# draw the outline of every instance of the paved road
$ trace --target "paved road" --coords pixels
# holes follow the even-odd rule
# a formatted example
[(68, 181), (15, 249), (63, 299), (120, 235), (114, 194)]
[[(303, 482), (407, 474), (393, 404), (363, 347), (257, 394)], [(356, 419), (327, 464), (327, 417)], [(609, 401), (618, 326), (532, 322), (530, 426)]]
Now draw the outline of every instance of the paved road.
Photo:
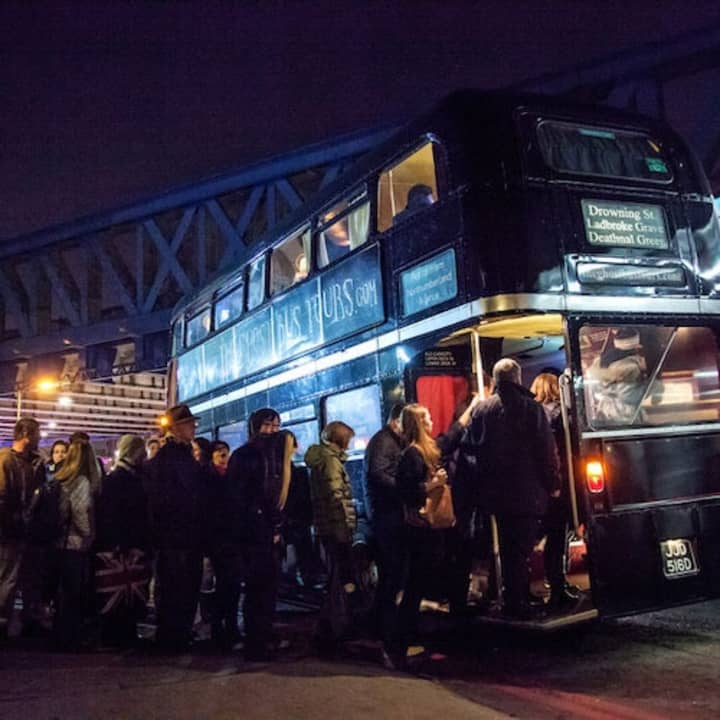
[(475, 626), (456, 627), (443, 617), (428, 618), (430, 653), (411, 675), (386, 671), (377, 664), (373, 648), (361, 643), (350, 645), (344, 655), (331, 661), (314, 656), (308, 642), (309, 618), (294, 614), (283, 614), (281, 632), (292, 641), (277, 663), (248, 665), (235, 655), (221, 655), (206, 648), (187, 655), (173, 656), (139, 653), (52, 654), (43, 650), (38, 641), (15, 640), (0, 653), (0, 719), (11, 720), (90, 718), (221, 718), (299, 718), (308, 719), (401, 718), (445, 720), (456, 718), (502, 718), (606, 720), (678, 720), (720, 717), (720, 690), (716, 679), (720, 656), (720, 601), (610, 623), (597, 623), (545, 636)]

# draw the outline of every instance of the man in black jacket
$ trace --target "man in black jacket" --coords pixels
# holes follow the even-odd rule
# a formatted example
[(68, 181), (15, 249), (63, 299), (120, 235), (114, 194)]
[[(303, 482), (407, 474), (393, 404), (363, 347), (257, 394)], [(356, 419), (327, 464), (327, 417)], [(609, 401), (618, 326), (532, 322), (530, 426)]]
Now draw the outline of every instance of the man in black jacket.
[(478, 457), (478, 471), (487, 490), (486, 500), (488, 511), (496, 515), (500, 537), (502, 568), (504, 583), (503, 597), (505, 615), (528, 620), (533, 614), (529, 601), (529, 558), (539, 533), (541, 520), (546, 513), (548, 498), (559, 493), (560, 484), (559, 463), (552, 431), (543, 408), (521, 384), (521, 368), (515, 360), (503, 357), (493, 367), (494, 394), (474, 411), (468, 438), (475, 446)]
[(207, 471), (193, 457), (191, 443), (195, 435), (196, 420), (187, 405), (177, 405), (165, 412), (169, 430), (166, 442), (147, 465), (147, 481), (154, 540), (157, 551), (157, 576), (160, 592), (156, 641), (160, 648), (175, 651), (185, 650), (190, 644), (192, 627), (199, 597), (203, 552), (206, 541), (207, 505)]
[(17, 586), (21, 586), (23, 597), (23, 632), (29, 630), (31, 622), (36, 622), (38, 618), (33, 616), (40, 608), (44, 552), (42, 547), (27, 545), (25, 523), (34, 493), (44, 480), (44, 466), (37, 450), (40, 434), (39, 424), (34, 418), (19, 419), (14, 428), (14, 440), (11, 447), (0, 450), (0, 636), (6, 636), (12, 613)]
[(404, 405), (397, 403), (392, 406), (386, 425), (373, 435), (367, 446), (364, 461), (366, 498), (369, 518), (376, 545), (379, 580), (376, 595), (375, 606), (376, 620), (381, 636), (389, 642), (395, 626), (397, 611), (396, 597), (403, 588), (406, 574), (407, 554), (403, 504), (396, 487), (396, 473), (399, 460), (405, 443), (400, 431), (400, 418)]
[(250, 417), (251, 438), (246, 444), (235, 450), (231, 456), (225, 478), (215, 499), (213, 542), (217, 557), (218, 591), (227, 628), (232, 632), (233, 613), (237, 616), (239, 589), (233, 582), (245, 579), (245, 595), (243, 606), (245, 637), (244, 657), (249, 660), (267, 660), (273, 657), (272, 630), (277, 593), (278, 573), (275, 549), (281, 538), (282, 513), (288, 496), (294, 442), (290, 433), (279, 431), (279, 418), (273, 409), (261, 409)]

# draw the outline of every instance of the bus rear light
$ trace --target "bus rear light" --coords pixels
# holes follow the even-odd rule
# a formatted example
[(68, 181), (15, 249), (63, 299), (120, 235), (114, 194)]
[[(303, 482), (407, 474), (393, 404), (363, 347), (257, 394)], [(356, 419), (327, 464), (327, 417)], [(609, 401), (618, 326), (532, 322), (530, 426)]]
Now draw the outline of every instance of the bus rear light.
[(591, 493), (602, 493), (605, 489), (605, 484), (604, 471), (602, 462), (596, 461), (588, 461), (586, 464), (586, 481), (588, 489)]

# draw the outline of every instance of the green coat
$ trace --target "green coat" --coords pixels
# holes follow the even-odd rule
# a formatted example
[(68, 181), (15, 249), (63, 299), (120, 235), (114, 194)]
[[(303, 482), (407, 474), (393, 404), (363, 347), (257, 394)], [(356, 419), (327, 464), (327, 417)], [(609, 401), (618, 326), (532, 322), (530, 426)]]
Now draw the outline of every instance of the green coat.
[(310, 480), (310, 487), (313, 510), (313, 521), (319, 536), (333, 539), (338, 542), (351, 542), (356, 526), (356, 511), (353, 503), (350, 480), (344, 465), (347, 456), (334, 443), (322, 443), (310, 446), (305, 455), (305, 461), (311, 471)]

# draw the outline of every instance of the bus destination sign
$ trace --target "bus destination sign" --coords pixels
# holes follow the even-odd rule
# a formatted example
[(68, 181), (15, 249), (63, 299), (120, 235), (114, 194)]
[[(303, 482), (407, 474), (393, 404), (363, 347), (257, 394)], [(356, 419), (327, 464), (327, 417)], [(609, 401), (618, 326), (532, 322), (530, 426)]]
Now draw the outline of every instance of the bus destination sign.
[(664, 210), (661, 206), (635, 203), (619, 203), (600, 200), (582, 199), (581, 203), (586, 236), (589, 243), (596, 246), (623, 247), (640, 249), (667, 250), (669, 246)]

